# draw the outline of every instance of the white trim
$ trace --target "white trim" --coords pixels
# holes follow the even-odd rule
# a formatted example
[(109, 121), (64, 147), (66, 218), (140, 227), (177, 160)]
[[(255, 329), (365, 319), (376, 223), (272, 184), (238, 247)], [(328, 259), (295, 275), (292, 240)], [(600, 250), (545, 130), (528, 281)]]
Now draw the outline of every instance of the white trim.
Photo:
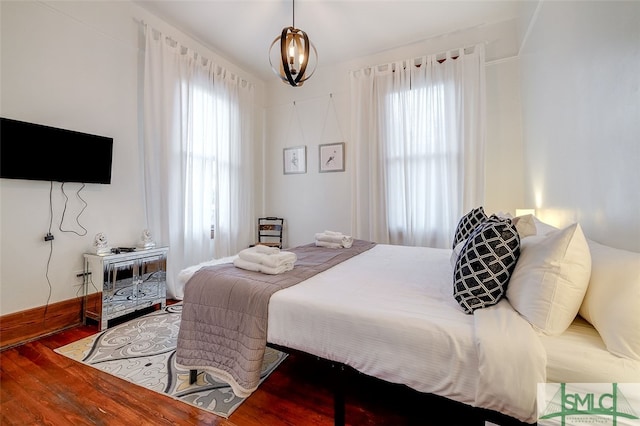
[(543, 4), (545, 0), (539, 0), (533, 15), (530, 20), (526, 31), (518, 50), (517, 56), (519, 57), (531, 33), (539, 14)]

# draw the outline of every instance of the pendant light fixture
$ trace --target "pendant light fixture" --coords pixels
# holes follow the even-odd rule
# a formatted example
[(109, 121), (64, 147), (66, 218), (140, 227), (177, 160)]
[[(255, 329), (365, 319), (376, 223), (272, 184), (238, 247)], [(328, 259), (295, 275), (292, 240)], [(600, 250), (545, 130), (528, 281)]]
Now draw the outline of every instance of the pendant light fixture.
[[(275, 38), (269, 49), (269, 61), (272, 69), (277, 76), (286, 84), (296, 87), (300, 86), (308, 79), (312, 76), (317, 65), (317, 52), (314, 45), (310, 41), (306, 33), (299, 29), (295, 28), (295, 0), (292, 0), (293, 16), (292, 26), (283, 28), (280, 36)], [(274, 65), (274, 56), (279, 64), (277, 68)], [(279, 43), (280, 49), (273, 49)], [(308, 67), (311, 64), (313, 68)]]

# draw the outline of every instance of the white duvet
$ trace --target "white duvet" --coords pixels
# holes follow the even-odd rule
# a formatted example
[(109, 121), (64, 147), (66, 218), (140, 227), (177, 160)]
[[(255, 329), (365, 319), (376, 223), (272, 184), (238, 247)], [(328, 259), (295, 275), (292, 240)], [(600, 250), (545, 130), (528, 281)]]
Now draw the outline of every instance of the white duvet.
[(451, 250), (416, 247), (378, 245), (368, 251), (294, 286), (274, 294), (269, 303), (268, 341), (346, 364), (364, 373), (390, 382), (404, 384), (418, 391), (437, 394), (467, 404), (495, 410), (527, 422), (536, 422), (536, 383), (545, 382), (546, 354), (537, 336), (529, 324), (514, 311), (507, 301), (469, 315), (464, 313), (452, 296), (452, 267), (449, 261)]

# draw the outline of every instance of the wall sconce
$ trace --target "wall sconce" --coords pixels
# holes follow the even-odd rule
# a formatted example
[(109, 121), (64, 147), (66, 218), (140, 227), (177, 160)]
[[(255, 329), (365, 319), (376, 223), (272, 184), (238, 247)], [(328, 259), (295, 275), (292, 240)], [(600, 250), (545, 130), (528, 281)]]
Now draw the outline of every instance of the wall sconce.
[[(294, 87), (300, 86), (313, 75), (317, 66), (317, 52), (315, 47), (310, 41), (306, 33), (299, 29), (295, 28), (295, 0), (292, 0), (293, 8), (293, 19), (292, 26), (283, 28), (280, 36), (275, 38), (269, 49), (269, 60), (271, 67), (274, 72), (285, 84), (289, 84)], [(273, 53), (278, 51), (273, 48), (279, 42), (279, 54), (276, 61), (280, 64), (278, 68), (274, 67)], [(313, 63), (313, 69), (309, 72), (309, 64)]]

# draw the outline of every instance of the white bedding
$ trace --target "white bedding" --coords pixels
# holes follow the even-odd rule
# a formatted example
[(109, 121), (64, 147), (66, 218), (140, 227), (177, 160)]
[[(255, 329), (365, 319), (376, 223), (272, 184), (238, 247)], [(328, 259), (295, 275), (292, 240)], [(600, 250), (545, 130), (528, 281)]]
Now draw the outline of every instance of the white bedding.
[(237, 254), (232, 256), (226, 257), (203, 262), (199, 264), (188, 267), (182, 270), (178, 275), (176, 282), (176, 297), (178, 300), (182, 300), (184, 295), (184, 288), (186, 284), (193, 275), (200, 269), (204, 267), (218, 265), (222, 264), (231, 263), (239, 256)]
[(578, 316), (566, 331), (561, 336), (540, 336), (541, 341), (548, 355), (547, 368), (547, 376), (548, 382), (561, 383), (640, 383), (640, 362), (630, 359), (617, 356), (608, 351), (602, 339), (594, 327)]
[[(578, 316), (566, 331), (557, 336), (537, 335), (527, 321), (514, 310), (508, 300), (470, 315), (465, 314), (453, 298), (451, 250), (428, 248), (379, 245), (295, 286), (276, 293), (270, 298), (267, 341), (349, 365), (366, 374), (391, 382), (405, 384), (419, 391), (441, 395), (467, 404), (495, 410), (527, 422), (535, 422), (535, 384), (541, 382), (572, 383), (640, 382), (640, 361), (619, 357), (611, 353), (594, 327)], [(182, 271), (178, 278), (180, 289), (201, 266), (233, 262), (234, 256), (201, 264)], [(617, 278), (632, 288), (638, 275), (633, 271)], [(610, 271), (600, 274), (606, 286)]]
[[(366, 374), (395, 383), (403, 383), (419, 391), (441, 395), (470, 405), (493, 409), (524, 421), (533, 422), (536, 417), (527, 417), (529, 400), (536, 389), (528, 386), (531, 382), (582, 383), (640, 382), (640, 362), (616, 356), (609, 352), (597, 331), (581, 317), (577, 317), (568, 329), (559, 336), (538, 335), (511, 307), (506, 300), (493, 307), (475, 311), (474, 315), (464, 314), (452, 296), (450, 250), (410, 247), (378, 245), (368, 251), (304, 282), (272, 295), (269, 307), (268, 341), (346, 364)], [(234, 256), (197, 265), (180, 272), (179, 281), (182, 286), (200, 267), (233, 262)], [(508, 357), (514, 357), (521, 361), (510, 365)], [(537, 368), (524, 368), (527, 363)]]
[[(545, 381), (544, 351), (531, 327), (506, 303), (487, 309), (480, 316), (464, 314), (452, 295), (452, 268), (449, 261), (451, 250), (427, 248), (378, 245), (370, 250), (292, 287), (278, 292), (272, 296), (269, 304), (268, 341), (346, 364), (364, 373), (390, 382), (405, 384), (419, 391), (437, 394), (471, 405), (498, 410), (527, 422), (535, 422), (535, 390), (537, 381)], [(518, 341), (505, 341), (506, 328), (515, 322), (518, 332), (512, 337)], [(531, 357), (521, 358), (510, 349), (535, 354)], [(476, 321), (481, 321), (484, 333), (476, 333)], [(517, 392), (522, 385), (531, 389), (525, 394)]]

